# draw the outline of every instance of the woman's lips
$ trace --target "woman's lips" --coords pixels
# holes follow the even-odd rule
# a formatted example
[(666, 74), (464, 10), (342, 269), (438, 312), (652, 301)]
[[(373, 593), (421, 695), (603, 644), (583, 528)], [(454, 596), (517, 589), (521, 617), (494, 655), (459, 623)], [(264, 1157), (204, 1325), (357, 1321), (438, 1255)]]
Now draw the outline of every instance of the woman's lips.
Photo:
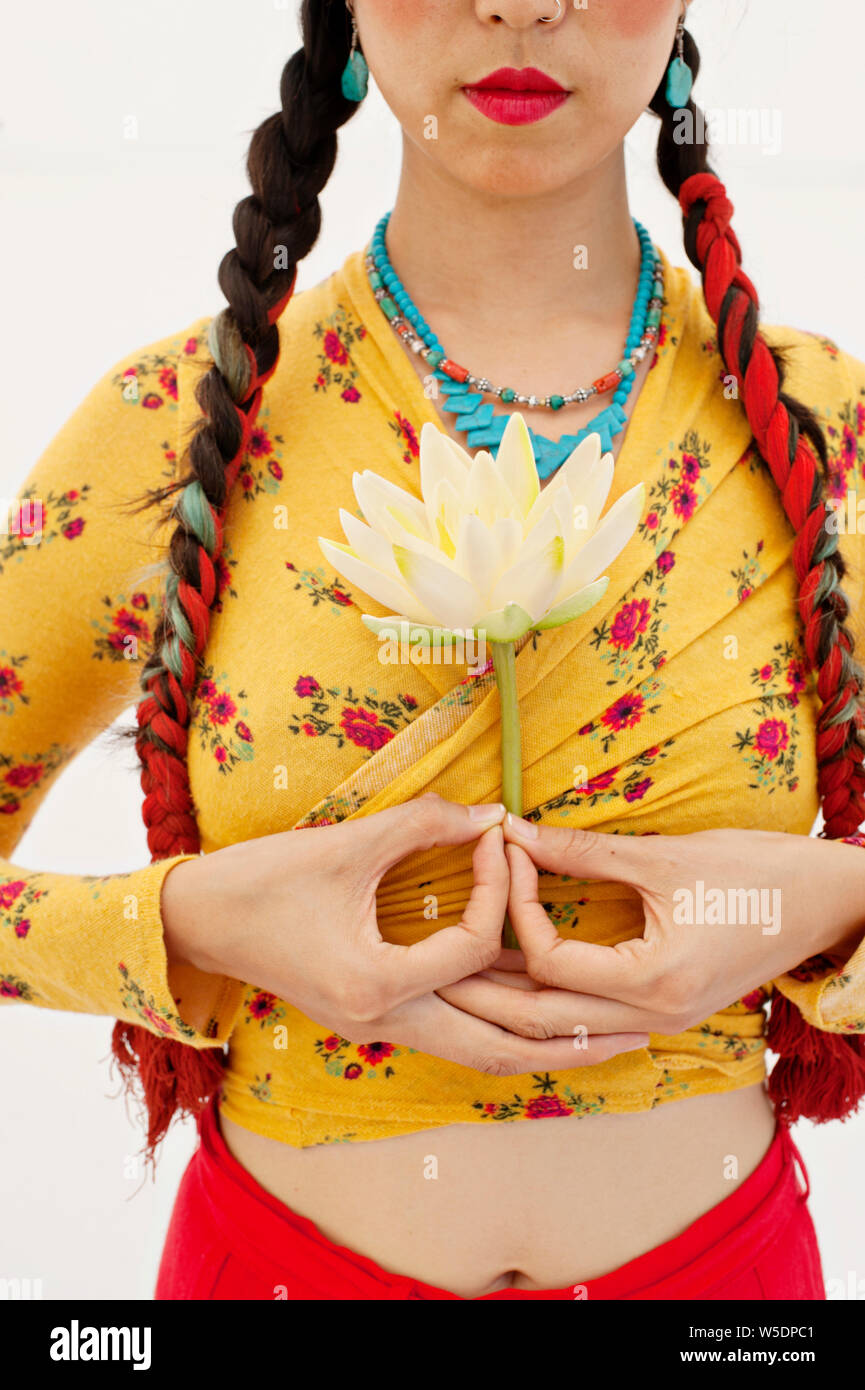
[(470, 102), (480, 111), (494, 121), (509, 125), (529, 124), (541, 120), (567, 100), (569, 92), (520, 90), (471, 87), (464, 87), (463, 91)]
[(531, 123), (542, 119), (566, 100), (570, 93), (547, 74), (533, 67), (523, 69), (505, 68), (496, 69), (478, 83), (465, 85), (462, 90), (475, 107), (490, 118), (500, 123), (514, 125)]

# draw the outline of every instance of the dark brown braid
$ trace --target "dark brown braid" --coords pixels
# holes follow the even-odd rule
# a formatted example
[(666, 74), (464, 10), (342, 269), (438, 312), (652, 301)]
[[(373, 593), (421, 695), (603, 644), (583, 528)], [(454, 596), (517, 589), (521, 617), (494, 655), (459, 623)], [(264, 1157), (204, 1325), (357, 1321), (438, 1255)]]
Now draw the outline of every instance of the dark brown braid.
[[(155, 860), (201, 849), (189, 785), (186, 748), (192, 707), (218, 591), (217, 575), (226, 505), (241, 465), (265, 383), (276, 367), (279, 351), (278, 317), (292, 293), (298, 264), (317, 242), (321, 225), (320, 195), (334, 169), (338, 130), (358, 108), (341, 94), (341, 76), (351, 45), (351, 21), (343, 0), (304, 0), (301, 9), (302, 47), (286, 62), (280, 82), (282, 109), (265, 120), (253, 134), (246, 166), (253, 192), (237, 204), (232, 222), (236, 243), (219, 264), (218, 281), (228, 303), (211, 325), (210, 345), (215, 364), (201, 379), (194, 394), (203, 414), (185, 452), (186, 472), (172, 485), (147, 493), (142, 506), (171, 501), (170, 516), (178, 521), (169, 543), (163, 608), (140, 682), (146, 692), (137, 709), (136, 747), (139, 753), (149, 849)], [(149, 1115), (147, 1150), (151, 1156), (176, 1111), (196, 1113), (217, 1089), (225, 1064), (219, 1048), (198, 1050), (120, 1020), (114, 1029), (113, 1048), (127, 1087), (140, 1080)]]
[[(731, 225), (733, 209), (722, 183), (709, 167), (706, 141), (682, 140), (681, 117), (669, 107), (662, 82), (650, 107), (662, 119), (656, 159), (664, 184), (683, 206), (685, 250), (700, 273), (707, 307), (717, 327), (718, 346), (728, 371), (734, 376), (756, 445), (776, 484), (794, 532), (793, 563), (799, 585), (799, 608), (807, 660), (816, 677), (821, 705), (817, 721), (818, 786), (824, 815), (824, 836), (835, 839), (854, 835), (865, 818), (865, 771), (863, 767), (863, 672), (854, 659), (854, 639), (847, 625), (850, 605), (840, 586), (846, 570), (836, 535), (827, 528), (827, 444), (814, 412), (784, 390), (785, 352), (768, 344), (759, 330), (759, 302), (756, 290), (741, 268), (741, 249)], [(818, 1122), (848, 1115), (865, 1093), (865, 1038), (828, 1033), (810, 1026), (790, 1001), (776, 992), (766, 1041), (779, 1055), (768, 1086), (779, 1117), (789, 1124), (803, 1114)], [(696, 77), (700, 61), (696, 43), (685, 31), (685, 57)], [(697, 133), (699, 112), (690, 100), (691, 136)]]

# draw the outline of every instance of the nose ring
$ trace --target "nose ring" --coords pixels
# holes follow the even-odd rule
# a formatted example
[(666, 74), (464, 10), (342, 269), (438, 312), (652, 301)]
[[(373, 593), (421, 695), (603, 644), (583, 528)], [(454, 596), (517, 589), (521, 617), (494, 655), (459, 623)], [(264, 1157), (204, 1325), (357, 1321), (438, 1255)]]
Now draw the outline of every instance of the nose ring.
[(555, 16), (549, 17), (540, 17), (539, 22), (546, 23), (551, 23), (556, 21), (561, 18), (563, 11), (563, 4), (562, 0), (556, 0), (557, 8), (557, 12)]

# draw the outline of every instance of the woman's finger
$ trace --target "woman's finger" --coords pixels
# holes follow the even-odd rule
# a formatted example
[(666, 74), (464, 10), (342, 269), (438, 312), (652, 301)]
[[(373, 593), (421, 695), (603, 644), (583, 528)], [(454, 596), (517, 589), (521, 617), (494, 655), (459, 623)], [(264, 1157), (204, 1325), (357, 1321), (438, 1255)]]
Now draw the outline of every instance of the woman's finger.
[(422, 796), (351, 822), (353, 829), (352, 854), (363, 854), (363, 864), (377, 882), (388, 870), (410, 854), (439, 846), (457, 846), (469, 843), (494, 824), (500, 824), (505, 814), (504, 807), (499, 803), (470, 806), (448, 801), (434, 793), (427, 793)]
[(409, 947), (381, 943), (381, 957), (375, 961), (378, 977), (384, 992), (383, 1012), (486, 968), (497, 959), (501, 951), (501, 936), (509, 891), (509, 873), (500, 826), (496, 825), (482, 834), (473, 853), (473, 887), (461, 921), (458, 925), (439, 929), (423, 940)]
[(513, 983), (500, 983), (483, 973), (440, 989), (436, 992), (450, 1004), (466, 1012), (529, 1038), (547, 1038), (570, 1035), (576, 1039), (585, 1039), (592, 1035), (629, 1034), (643, 1039), (632, 1046), (647, 1045), (649, 1031), (662, 1031), (662, 1020), (648, 1011), (620, 1001), (584, 995), (570, 991), (537, 986), (529, 988)]
[(407, 1005), (405, 1017), (408, 1028), (391, 1028), (392, 1036), (422, 1050), (431, 1050), (435, 1056), (499, 1076), (540, 1073), (599, 1064), (620, 1053), (645, 1046), (649, 1036), (638, 1034), (608, 1034), (582, 1040), (573, 1036), (539, 1040), (525, 1038), (454, 1007), (434, 994)]
[(622, 947), (609, 947), (561, 937), (537, 898), (538, 875), (536, 866), (525, 850), (512, 842), (505, 846), (510, 873), (509, 915), (525, 956), (527, 973), (542, 984), (627, 1003), (639, 998), (647, 978), (638, 952), (641, 941), (624, 943)]

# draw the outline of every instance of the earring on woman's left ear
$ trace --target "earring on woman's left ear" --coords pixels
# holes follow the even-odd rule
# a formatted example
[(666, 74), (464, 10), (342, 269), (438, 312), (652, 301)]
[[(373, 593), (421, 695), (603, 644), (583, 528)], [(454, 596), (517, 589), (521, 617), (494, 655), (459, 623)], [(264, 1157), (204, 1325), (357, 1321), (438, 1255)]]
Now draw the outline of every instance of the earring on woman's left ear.
[(684, 46), (685, 16), (684, 11), (678, 25), (676, 36), (677, 55), (673, 58), (668, 67), (665, 93), (667, 102), (672, 109), (679, 109), (686, 107), (692, 90), (694, 77), (692, 69), (684, 58)]
[(351, 50), (341, 78), (341, 87), (343, 95), (348, 101), (359, 102), (367, 95), (368, 87), (369, 69), (365, 58), (358, 45), (358, 32), (355, 18), (352, 12), (352, 39)]

